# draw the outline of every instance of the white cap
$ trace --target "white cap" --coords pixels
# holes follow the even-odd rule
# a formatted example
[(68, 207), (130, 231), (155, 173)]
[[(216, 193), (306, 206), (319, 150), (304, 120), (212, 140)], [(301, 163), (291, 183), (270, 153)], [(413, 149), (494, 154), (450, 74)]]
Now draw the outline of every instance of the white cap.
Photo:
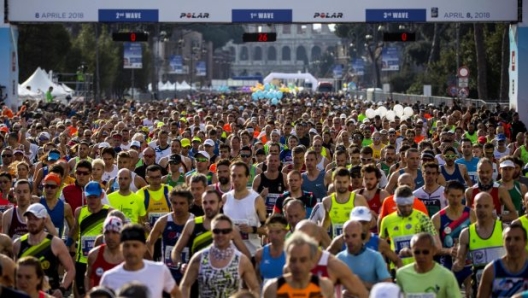
[(371, 289), (369, 297), (372, 298), (401, 298), (405, 297), (398, 285), (390, 282), (381, 282), (376, 284), (375, 284), (373, 288)]
[(135, 146), (139, 148), (141, 147), (141, 145), (139, 141), (135, 140), (130, 143), (130, 147)]
[(510, 160), (504, 160), (504, 161), (500, 163), (500, 168), (511, 167), (513, 167), (514, 169), (515, 165), (514, 162)]
[(107, 142), (101, 142), (100, 144), (99, 142), (98, 148), (104, 148), (111, 147), (111, 145)]
[(30, 213), (32, 214), (36, 217), (42, 219), (48, 217), (48, 214), (46, 209), (42, 204), (38, 203), (34, 203), (33, 205), (32, 203), (24, 214), (24, 216), (27, 216), (29, 212)]
[(311, 133), (318, 134), (317, 130), (315, 128), (311, 128), (309, 131), (309, 133)]
[(350, 214), (350, 220), (359, 221), (365, 221), (370, 222), (372, 218), (372, 215), (369, 208), (364, 206), (359, 206), (353, 208)]
[(340, 116), (341, 119), (346, 119), (347, 118), (346, 114), (342, 113)]
[(196, 155), (201, 155), (207, 158), (208, 159), (210, 159), (210, 155), (205, 151), (197, 151), (199, 152), (195, 153), (194, 157), (198, 156)]
[(206, 139), (204, 142), (204, 146), (210, 146), (214, 147), (215, 146), (215, 142), (211, 139)]

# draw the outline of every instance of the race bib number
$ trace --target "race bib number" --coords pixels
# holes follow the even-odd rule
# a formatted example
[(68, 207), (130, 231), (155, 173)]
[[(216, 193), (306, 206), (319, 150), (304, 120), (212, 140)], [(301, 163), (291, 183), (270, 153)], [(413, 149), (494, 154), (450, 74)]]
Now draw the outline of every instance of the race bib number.
[(394, 238), (395, 248), (395, 252), (398, 253), (403, 249), (406, 248), (410, 248), (410, 241), (412, 237), (412, 235), (408, 236), (398, 237)]
[(168, 213), (160, 212), (150, 212), (148, 215), (148, 219), (151, 227), (153, 227), (156, 221), (161, 217)]
[(96, 236), (85, 236), (81, 237), (81, 249), (83, 256), (88, 256), (89, 251), (94, 247)]
[(170, 268), (174, 268), (173, 262), (171, 257), (171, 253), (173, 249), (173, 246), (167, 246), (165, 247), (164, 256), (164, 263)]
[(489, 263), (499, 258), (505, 253), (505, 249), (502, 247), (496, 247), (494, 248), (489, 248), (477, 250), (475, 250), (471, 252), (473, 264), (475, 266), (484, 266)]
[(333, 230), (333, 236), (335, 237), (341, 235), (343, 231), (343, 224), (332, 224)]
[(280, 195), (281, 194), (277, 194), (271, 193), (272, 194), (268, 194), (266, 198), (266, 205), (268, 213), (271, 213), (273, 210), (273, 208), (277, 199)]

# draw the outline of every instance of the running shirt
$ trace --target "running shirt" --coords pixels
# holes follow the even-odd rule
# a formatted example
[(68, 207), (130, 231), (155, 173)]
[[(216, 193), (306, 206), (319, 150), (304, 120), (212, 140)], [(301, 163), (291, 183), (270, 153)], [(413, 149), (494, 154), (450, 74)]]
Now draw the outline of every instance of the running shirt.
[[(440, 230), (439, 236), (442, 243), (443, 247), (447, 248), (451, 248), (457, 244), (460, 234), (463, 229), (468, 227), (471, 223), (470, 218), (470, 213), (471, 207), (465, 206), (463, 210), (462, 216), (455, 220), (451, 220), (448, 216), (445, 207), (440, 212)], [(440, 257), (440, 262), (445, 268), (451, 269), (453, 261), (451, 256), (444, 255)]]
[[(313, 194), (313, 193), (305, 191), (302, 191), (303, 195), (299, 198), (294, 198), (300, 200), (301, 200), (304, 205), (306, 209), (306, 218), (308, 219), (311, 215), (312, 211), (315, 206), (320, 200), (316, 199)], [(282, 194), (282, 195), (278, 197), (273, 208), (273, 213), (283, 214), (283, 210), (284, 202), (287, 198), (292, 199), (291, 194), (288, 190)]]
[(59, 238), (61, 238), (63, 234), (64, 230), (65, 215), (64, 210), (64, 201), (60, 200), (57, 200), (57, 202), (53, 209), (50, 209), (45, 198), (41, 198), (40, 203), (45, 207), (52, 222), (57, 232)]
[(337, 203), (336, 193), (332, 193), (331, 197), (331, 206), (328, 212), (332, 226), (332, 232), (333, 238), (342, 234), (342, 232), (344, 223), (349, 220), (351, 210), (355, 207), (355, 193), (351, 192), (348, 201), (344, 203)]
[[(526, 230), (527, 232), (528, 230), (528, 218), (525, 214), (524, 216), (520, 216), (519, 219), (519, 220), (522, 225)], [(528, 242), (525, 248), (525, 249), (528, 253)], [(527, 238), (528, 236), (528, 231), (527, 233)]]
[(167, 185), (162, 185), (159, 190), (154, 191), (148, 189), (148, 185), (137, 191), (136, 193), (144, 203), (149, 223), (153, 227), (156, 220), (162, 216), (170, 212), (169, 194), (172, 189), (173, 188)]
[(98, 251), (97, 256), (93, 264), (92, 265), (92, 269), (91, 273), (89, 277), (91, 282), (91, 286), (95, 287), (99, 285), (100, 283), (101, 278), (104, 272), (109, 270), (113, 268), (118, 265), (120, 264), (118, 263), (115, 264), (107, 262), (104, 257), (104, 252), (106, 248), (106, 244), (101, 244)]
[(510, 148), (505, 148), (507, 149), (503, 152), (499, 152), (497, 148), (494, 151), (494, 157), (496, 160), (500, 160), (502, 157), (510, 155)]
[(455, 163), (454, 166), (455, 169), (454, 169), (453, 173), (449, 174), (445, 168), (445, 164), (444, 166), (440, 166), (441, 173), (446, 181), (455, 180), (465, 185), (466, 183), (463, 176), (457, 163)]
[(329, 277), (328, 266), (328, 262), (330, 255), (331, 254), (327, 251), (321, 251), (321, 255), (319, 260), (317, 264), (311, 271), (311, 273), (317, 276), (322, 277)]
[(116, 191), (108, 195), (109, 205), (115, 209), (120, 210), (130, 222), (135, 223), (139, 223), (139, 218), (146, 215), (146, 211), (145, 206), (138, 195), (132, 192), (125, 196)]
[(228, 297), (241, 289), (241, 278), (239, 269), (241, 254), (238, 250), (234, 249), (234, 253), (229, 263), (224, 268), (217, 268), (212, 265), (210, 259), (210, 248), (206, 248), (201, 254), (200, 266), (198, 272), (197, 280), (199, 285), (199, 289), (200, 297)]
[(312, 275), (309, 284), (305, 288), (301, 289), (294, 288), (290, 286), (284, 277), (279, 277), (277, 281), (277, 289), (276, 296), (283, 298), (313, 298), (322, 297), (322, 292), (321, 288), (319, 284), (319, 277), (316, 275)]
[(109, 205), (103, 205), (101, 210), (96, 213), (90, 212), (87, 206), (83, 206), (80, 211), (78, 220), (79, 222), (79, 242), (77, 252), (77, 257), (76, 262), (86, 264), (89, 251), (94, 247), (95, 240), (101, 233), (103, 229), (103, 223), (107, 216), (109, 212)]
[(279, 257), (272, 257), (270, 251), (270, 244), (263, 247), (261, 260), (259, 264), (259, 271), (260, 275), (263, 279), (263, 285), (267, 283), (265, 282), (270, 279), (280, 277), (283, 272), (283, 268), (286, 262), (286, 258), (284, 250)]
[(445, 188), (439, 185), (437, 189), (431, 193), (429, 193), (425, 190), (425, 186), (422, 187), (414, 191), (413, 194), (416, 198), (420, 199), (425, 205), (428, 211), (428, 214), (431, 216), (435, 214), (447, 206), (447, 200), (444, 194)]
[(167, 184), (172, 187), (182, 186), (186, 183), (185, 179), (185, 175), (183, 173), (179, 173), (179, 175), (176, 180), (173, 180), (172, 173), (169, 173), (167, 176)]
[[(214, 188), (216, 192), (217, 192), (220, 197), (222, 197), (225, 193), (229, 192), (227, 191), (228, 192), (223, 192), (220, 187), (220, 182), (218, 182), (214, 184)], [(230, 183), (230, 187), (229, 191), (231, 190), (233, 189), (232, 183), (231, 185)]]
[(476, 228), (476, 223), (471, 224), (468, 229), (468, 237), (469, 241), (468, 250), (471, 256), (474, 270), (473, 275), (473, 286), (476, 287), (480, 282), (484, 267), (489, 263), (503, 256), (505, 252), (505, 249), (503, 245), (502, 238), (503, 225), (501, 221), (496, 220), (491, 236), (485, 239), (478, 235)]
[[(414, 179), (415, 185), (415, 189), (417, 189), (423, 186), (425, 182), (423, 178), (422, 171), (419, 169), (418, 168), (416, 178)], [(399, 170), (399, 174), (401, 175), (405, 173), (406, 173), (404, 168), (403, 168)]]
[(40, 243), (36, 245), (31, 245), (28, 240), (29, 234), (26, 234), (20, 237), (20, 249), (18, 254), (17, 259), (27, 256), (33, 256), (39, 260), (43, 270), (48, 279), (51, 289), (56, 289), (59, 287), (60, 283), (58, 271), (59, 265), (59, 260), (57, 256), (53, 253), (52, 249), (52, 245), (53, 235), (48, 233), (44, 239)]
[(528, 260), (526, 260), (522, 269), (517, 273), (512, 273), (508, 271), (505, 267), (502, 259), (497, 259), (492, 262), (493, 266), (493, 273), (494, 275), (492, 285), (492, 291), (491, 296), (498, 298), (508, 298), (514, 296), (515, 294), (523, 292), (527, 288), (528, 284)]
[(433, 269), (426, 273), (417, 273), (413, 264), (409, 264), (401, 268), (396, 271), (396, 278), (398, 286), (400, 287), (407, 297), (432, 298), (438, 297), (441, 298), (460, 298), (462, 297), (459, 285), (453, 273), (439, 264), (435, 264)]
[(364, 192), (365, 189), (361, 189), (359, 190), (359, 194), (364, 196), (367, 200), (370, 210), (374, 211), (377, 214), (379, 214), (380, 209), (382, 205), (381, 198), (380, 200), (380, 195), (381, 189), (378, 188), (376, 191), (375, 195), (371, 198), (369, 199), (365, 197)]
[(327, 190), (324, 183), (325, 171), (320, 171), (318, 175), (315, 180), (310, 180), (308, 177), (308, 173), (306, 172), (301, 174), (301, 176), (303, 180), (302, 184), (301, 189), (305, 191), (312, 192), (317, 199), (320, 200), (327, 196)]
[[(245, 224), (249, 226), (260, 226), (260, 220), (255, 208), (255, 201), (259, 194), (250, 189), (248, 196), (242, 199), (234, 199), (234, 191), (231, 191), (226, 194), (226, 201), (223, 207), (224, 214), (230, 217), (235, 225)], [(241, 237), (253, 257), (257, 249), (261, 247), (261, 243), (258, 234), (250, 233), (241, 233)]]
[(192, 232), (187, 246), (190, 253), (188, 257), (189, 259), (197, 252), (203, 249), (208, 246), (212, 243), (212, 232), (206, 229), (204, 225), (204, 216), (194, 217), (194, 228)]
[[(499, 195), (499, 187), (500, 185), (496, 182), (494, 182), (493, 186), (489, 193), (492, 197), (494, 206), (494, 214), (498, 216), (502, 215), (503, 208)], [(470, 201), (471, 205), (473, 207), (474, 202), (474, 199), (477, 194), (481, 192), (477, 183), (472, 187), (471, 202)]]
[(19, 215), (17, 211), (19, 207), (15, 206), (13, 208), (12, 218), (8, 231), (8, 236), (9, 236), (14, 240), (18, 238), (27, 233), (28, 233), (27, 225), (25, 221), (19, 217)]
[(472, 157), (472, 159), (468, 161), (464, 158), (460, 158), (455, 161), (455, 163), (465, 165), (466, 167), (471, 180), (472, 180), (473, 184), (475, 184), (478, 182), (477, 171), (477, 166), (479, 159), (475, 157)]
[(272, 180), (267, 177), (265, 173), (262, 173), (260, 176), (261, 179), (260, 184), (257, 189), (257, 193), (261, 193), (264, 188), (268, 188), (268, 195), (264, 198), (267, 212), (267, 214), (271, 214), (273, 212), (273, 208), (278, 197), (284, 192), (285, 188), (283, 176), (281, 172), (279, 172), (278, 177)]
[[(179, 283), (183, 276), (179, 268), (173, 262), (171, 257), (171, 253), (178, 240), (182, 233), (184, 225), (179, 225), (174, 222), (172, 214), (167, 215), (167, 222), (162, 234), (161, 251), (162, 260), (167, 266), (176, 282)], [(185, 247), (181, 254), (181, 259), (180, 259), (182, 263), (188, 263), (189, 259), (189, 248)], [(194, 216), (190, 213), (190, 220)]]
[[(510, 189), (508, 189), (509, 194), (513, 204), (519, 216), (524, 215), (523, 202), (523, 195), (522, 195), (520, 182), (516, 181), (514, 181), (514, 186)], [(497, 181), (501, 184), (502, 184), (502, 181)]]

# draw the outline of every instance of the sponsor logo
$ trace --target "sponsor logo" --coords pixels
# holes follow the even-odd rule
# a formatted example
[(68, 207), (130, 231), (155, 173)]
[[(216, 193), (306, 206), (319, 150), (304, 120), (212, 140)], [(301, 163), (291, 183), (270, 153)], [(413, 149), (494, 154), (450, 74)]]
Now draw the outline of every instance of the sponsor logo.
[(203, 12), (195, 13), (197, 12), (191, 12), (187, 13), (181, 13), (180, 16), (180, 20), (181, 18), (196, 19), (205, 19), (210, 17), (209, 13)]
[(333, 12), (331, 13), (314, 13), (314, 14), (313, 18), (328, 19), (338, 19), (343, 18), (343, 13), (339, 12)]

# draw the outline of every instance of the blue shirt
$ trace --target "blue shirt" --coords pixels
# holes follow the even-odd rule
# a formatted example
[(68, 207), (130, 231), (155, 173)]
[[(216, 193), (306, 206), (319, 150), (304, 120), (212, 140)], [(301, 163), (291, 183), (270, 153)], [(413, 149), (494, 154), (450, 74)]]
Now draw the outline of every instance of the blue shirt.
[(365, 247), (358, 255), (354, 255), (345, 250), (339, 253), (336, 257), (347, 265), (362, 281), (373, 284), (377, 283), (390, 278), (391, 276), (387, 269), (384, 259), (380, 253)]
[(465, 160), (465, 158), (462, 158), (455, 160), (455, 163), (460, 164), (462, 164), (466, 166), (468, 173), (473, 183), (477, 183), (478, 182), (477, 173), (477, 165), (479, 161), (479, 159), (475, 157), (474, 157), (469, 161)]

